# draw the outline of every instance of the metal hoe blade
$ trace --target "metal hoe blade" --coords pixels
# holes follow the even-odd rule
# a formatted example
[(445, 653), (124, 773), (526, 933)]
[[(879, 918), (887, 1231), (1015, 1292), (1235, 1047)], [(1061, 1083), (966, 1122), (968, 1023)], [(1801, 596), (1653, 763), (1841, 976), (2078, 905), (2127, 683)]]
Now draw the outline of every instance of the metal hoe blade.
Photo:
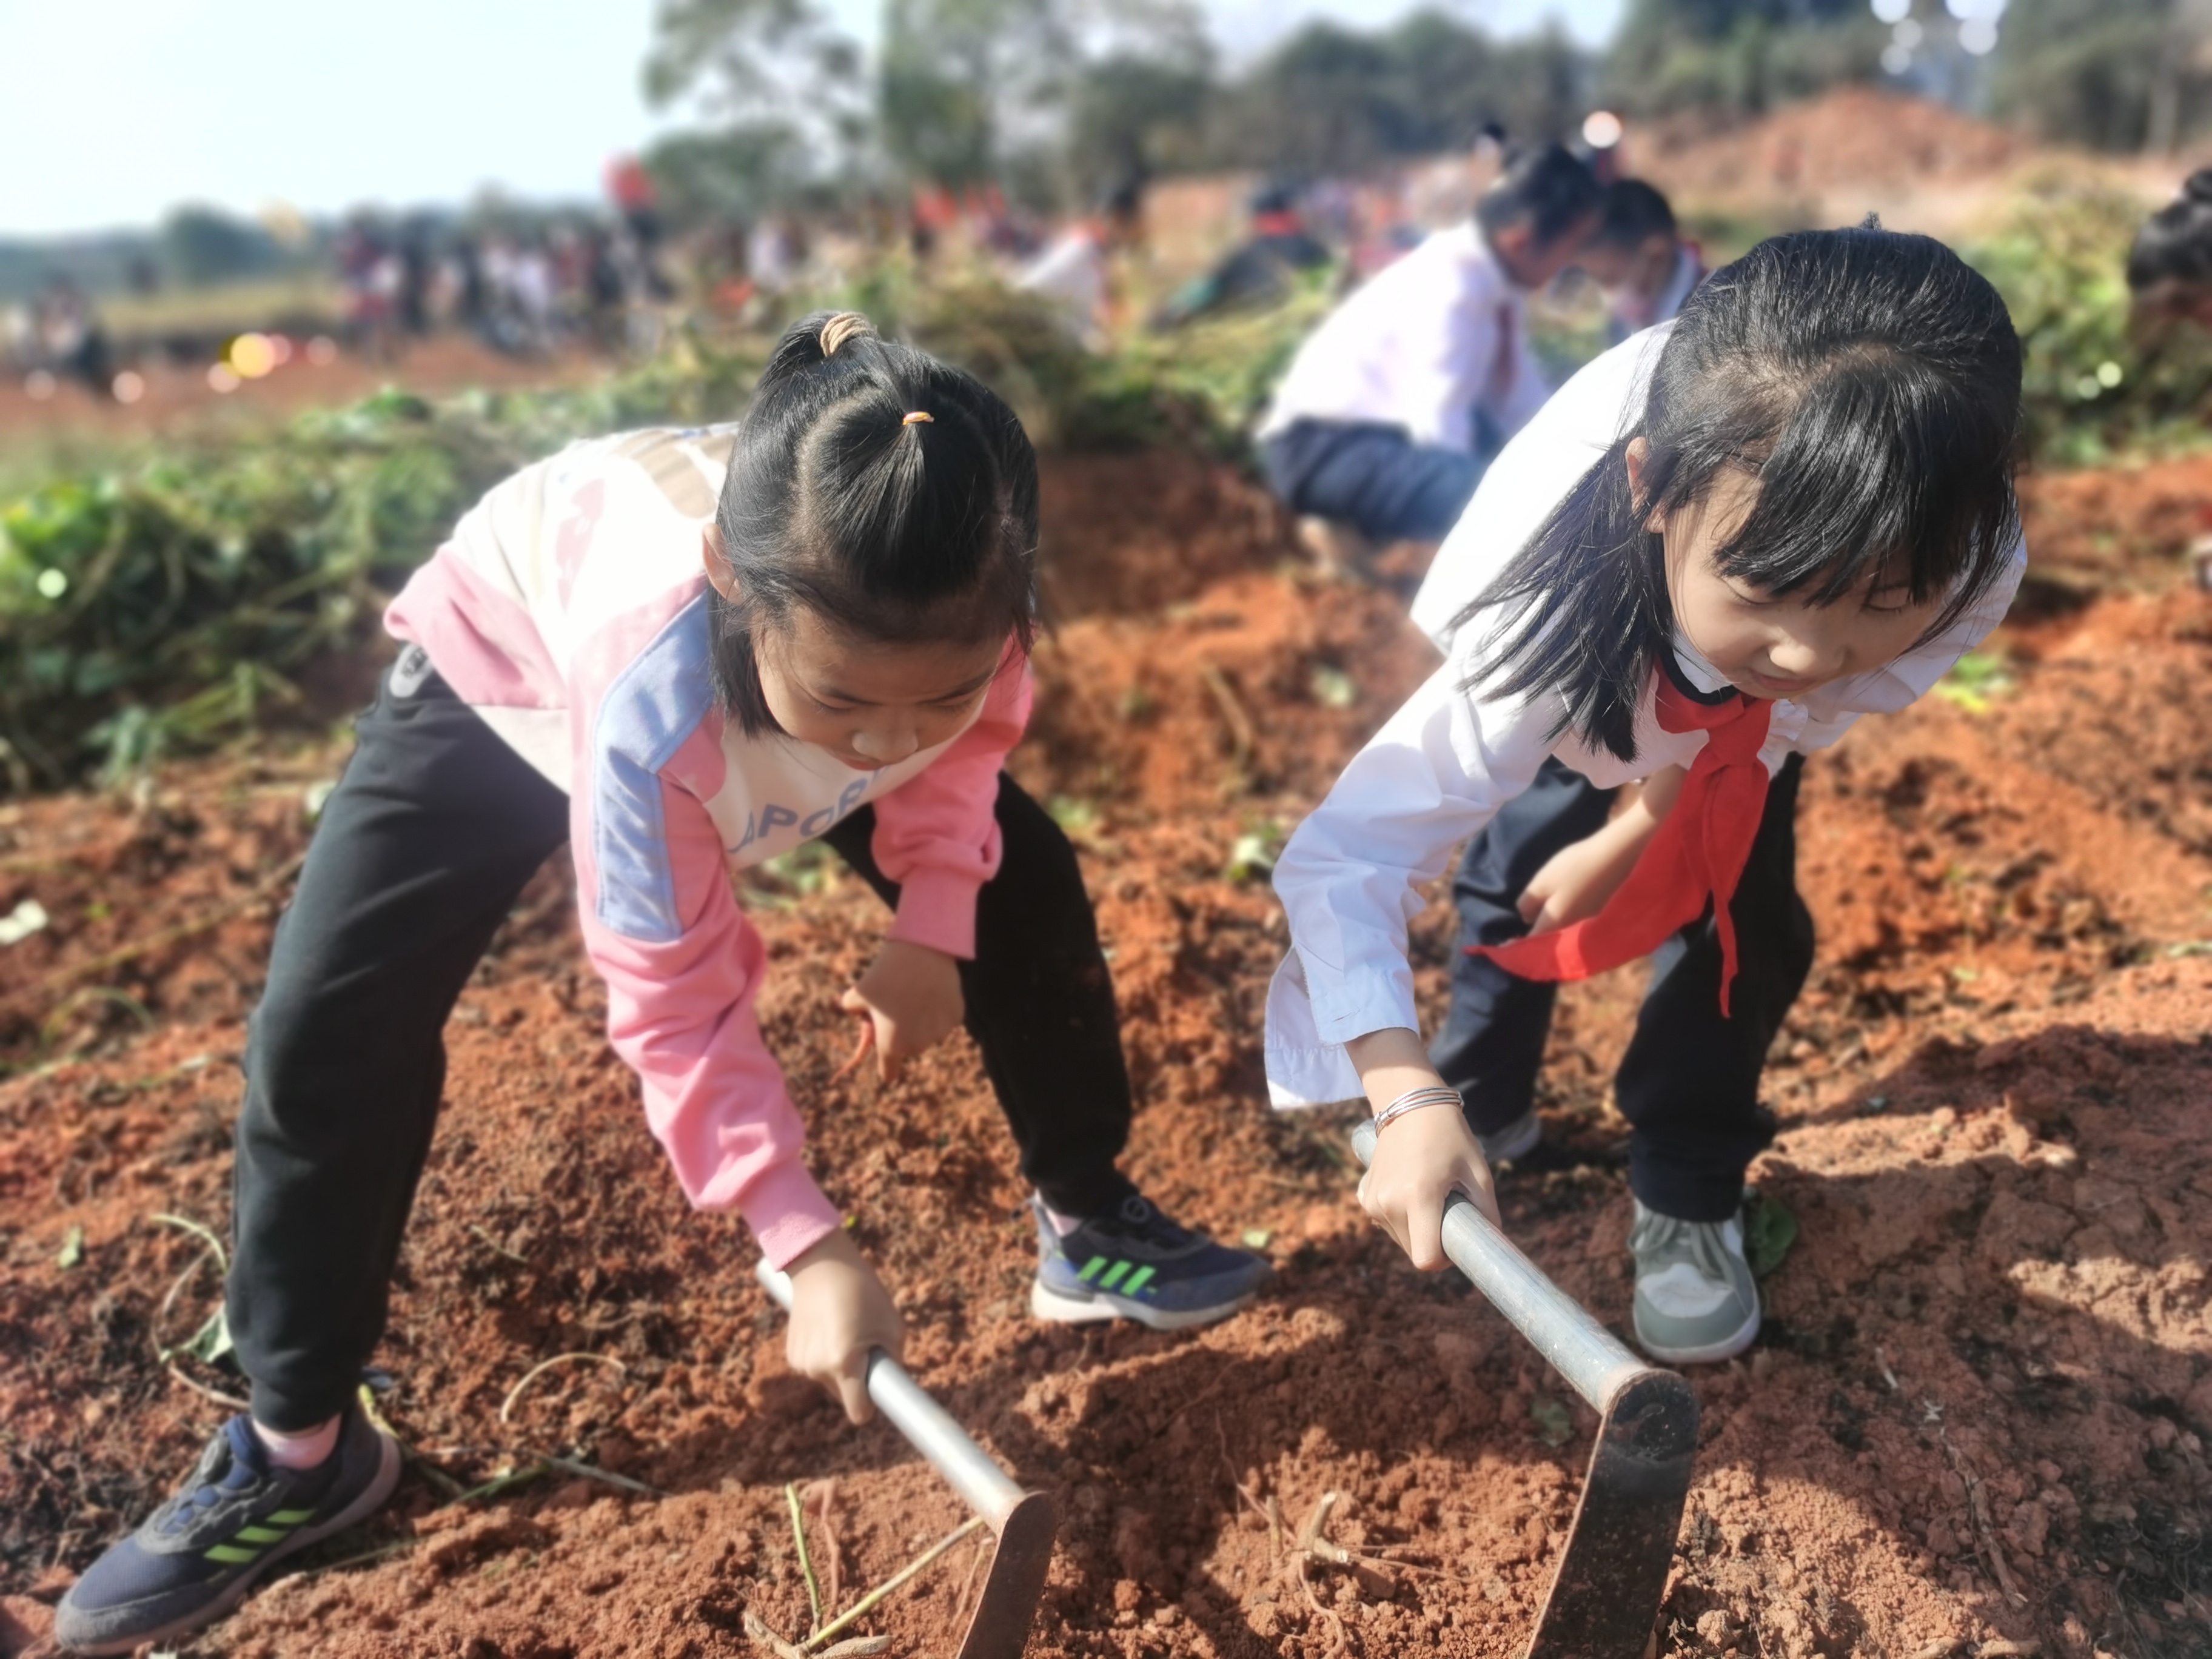
[(1663, 1595), (1691, 1479), (1697, 1438), (1698, 1406), (1686, 1382), (1675, 1373), (1651, 1369), (1622, 1385), (1605, 1410), (1568, 1540), (1528, 1652), (1532, 1659), (1643, 1659)]
[[(1021, 1489), (904, 1370), (879, 1349), (871, 1353), (866, 1382), (874, 1404), (991, 1528), (997, 1538), (994, 1559), (957, 1655), (958, 1659), (1020, 1659), (1048, 1571), (1056, 1531), (1056, 1516), (1049, 1496)], [(762, 1285), (787, 1312), (793, 1304), (789, 1278), (763, 1261), (756, 1271)]]
[(1014, 1509), (995, 1525), (997, 1541), (994, 1557), (958, 1652), (958, 1659), (1018, 1659), (1026, 1648), (1029, 1632), (1045, 1584), (1056, 1532), (1056, 1518), (1051, 1499), (1045, 1493), (1024, 1493)]
[[(1443, 1228), (1445, 1253), (1596, 1411), (1602, 1419), (1565, 1549), (1528, 1650), (1528, 1659), (1643, 1659), (1656, 1622), (1692, 1477), (1698, 1436), (1698, 1403), (1685, 1378), (1644, 1362), (1547, 1278), (1462, 1194), (1448, 1201)], [(1354, 1129), (1352, 1146), (1363, 1165), (1371, 1161), (1376, 1136), (1371, 1121)]]

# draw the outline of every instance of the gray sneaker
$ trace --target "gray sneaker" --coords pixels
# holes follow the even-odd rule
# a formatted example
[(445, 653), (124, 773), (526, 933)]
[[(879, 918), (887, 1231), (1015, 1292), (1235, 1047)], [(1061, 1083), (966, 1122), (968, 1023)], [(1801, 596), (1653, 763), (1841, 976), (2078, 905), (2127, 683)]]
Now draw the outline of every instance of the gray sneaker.
[(1486, 1133), (1476, 1132), (1486, 1163), (1492, 1166), (1525, 1158), (1541, 1143), (1541, 1126), (1536, 1109), (1533, 1105), (1525, 1114), (1501, 1129)]
[(1629, 1242), (1636, 1266), (1633, 1322), (1637, 1342), (1651, 1358), (1671, 1364), (1711, 1363), (1731, 1358), (1749, 1347), (1760, 1327), (1760, 1307), (1756, 1282), (1744, 1252), (1742, 1224), (1738, 1217), (1714, 1224), (1665, 1218), (1649, 1210), (1638, 1200)]

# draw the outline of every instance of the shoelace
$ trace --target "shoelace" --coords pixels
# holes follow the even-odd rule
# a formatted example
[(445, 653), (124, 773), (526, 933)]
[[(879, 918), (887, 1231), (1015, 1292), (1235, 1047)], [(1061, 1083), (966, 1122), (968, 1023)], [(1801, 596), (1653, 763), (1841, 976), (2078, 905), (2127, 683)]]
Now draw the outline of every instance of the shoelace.
[(225, 1496), (244, 1490), (262, 1476), (251, 1466), (249, 1445), (243, 1437), (252, 1433), (246, 1419), (242, 1417), (232, 1419), (224, 1427), (228, 1455), (220, 1480), (203, 1480), (173, 1499), (157, 1525), (157, 1530), (166, 1534), (179, 1531), (204, 1511), (216, 1506)]
[(1147, 1240), (1169, 1248), (1180, 1248), (1194, 1240), (1195, 1234), (1161, 1214), (1150, 1201), (1139, 1194), (1132, 1194), (1123, 1199), (1119, 1207), (1119, 1219)]
[(1646, 1249), (1687, 1258), (1704, 1277), (1718, 1283), (1730, 1283), (1729, 1253), (1722, 1235), (1724, 1224), (1693, 1222), (1648, 1214), (1643, 1224), (1652, 1230), (1646, 1234)]

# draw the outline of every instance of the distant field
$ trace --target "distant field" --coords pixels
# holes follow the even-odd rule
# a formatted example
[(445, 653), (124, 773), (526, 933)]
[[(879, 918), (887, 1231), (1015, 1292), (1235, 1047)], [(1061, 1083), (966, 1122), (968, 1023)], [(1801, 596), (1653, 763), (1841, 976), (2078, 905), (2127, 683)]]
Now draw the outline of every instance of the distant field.
[(319, 271), (203, 288), (167, 289), (149, 295), (117, 295), (100, 301), (100, 310), (112, 334), (124, 337), (147, 333), (241, 331), (266, 326), (280, 319), (309, 319), (334, 324), (339, 316), (337, 284)]

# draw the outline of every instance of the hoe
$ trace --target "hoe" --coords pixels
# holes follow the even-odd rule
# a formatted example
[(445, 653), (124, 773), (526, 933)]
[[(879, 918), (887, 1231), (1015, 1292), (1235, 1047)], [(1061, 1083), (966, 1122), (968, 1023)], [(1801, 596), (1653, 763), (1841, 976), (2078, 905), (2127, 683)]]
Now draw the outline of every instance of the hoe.
[[(872, 1401), (991, 1528), (997, 1538), (994, 1559), (965, 1635), (957, 1650), (957, 1659), (1020, 1659), (1049, 1568), (1057, 1524), (1051, 1500), (1045, 1493), (1024, 1492), (900, 1365), (879, 1349), (872, 1352), (865, 1382)], [(763, 1261), (756, 1272), (762, 1285), (787, 1313), (793, 1303), (789, 1278)]]
[[(1653, 1635), (1692, 1476), (1698, 1432), (1697, 1401), (1685, 1378), (1643, 1362), (1547, 1277), (1462, 1195), (1452, 1196), (1443, 1223), (1443, 1248), (1452, 1261), (1601, 1415), (1601, 1419), (1565, 1549), (1527, 1652), (1527, 1659), (1644, 1659)], [(1370, 1121), (1354, 1130), (1352, 1144), (1363, 1165), (1371, 1161), (1376, 1135)]]

